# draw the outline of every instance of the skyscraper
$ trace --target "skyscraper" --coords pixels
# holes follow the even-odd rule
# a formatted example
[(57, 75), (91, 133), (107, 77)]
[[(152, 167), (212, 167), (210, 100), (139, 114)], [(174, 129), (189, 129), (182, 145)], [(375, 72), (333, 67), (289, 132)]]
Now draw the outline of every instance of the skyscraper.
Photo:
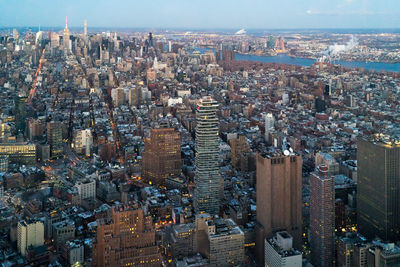
[(180, 133), (171, 128), (162, 128), (158, 129), (151, 129), (151, 137), (145, 139), (145, 150), (143, 154), (143, 162), (142, 164), (143, 168), (142, 175), (144, 180), (153, 184), (162, 185), (164, 186), (166, 178), (179, 176), (181, 172), (181, 148), (180, 150), (181, 142)]
[(52, 121), (47, 124), (47, 141), (50, 146), (50, 154), (51, 158), (56, 158), (62, 155), (63, 151), (62, 129), (62, 125), (60, 122), (56, 122)]
[(299, 249), (301, 245), (302, 219), (302, 157), (288, 151), (273, 150), (266, 153), (258, 153), (256, 159), (256, 196), (258, 232), (256, 239), (256, 248), (257, 258), (259, 262), (263, 262), (264, 256), (264, 239), (272, 238), (274, 232), (285, 230), (288, 231), (293, 238), (295, 248)]
[(69, 50), (69, 42), (70, 38), (69, 31), (67, 23), (67, 16), (66, 18), (66, 22), (64, 30), (63, 39), (64, 49), (67, 53)]
[(16, 133), (14, 134), (19, 134), (19, 133), (23, 134), (25, 133), (26, 125), (26, 103), (27, 97), (23, 96), (16, 96), (14, 99), (14, 105), (15, 123), (15, 127)]
[(112, 208), (112, 220), (104, 219), (98, 220), (97, 236), (93, 244), (93, 266), (157, 266), (161, 266), (161, 258), (156, 241), (155, 231), (151, 216), (145, 216), (143, 210), (128, 206), (117, 206)]
[(334, 242), (335, 220), (335, 204), (334, 177), (329, 174), (327, 165), (320, 165), (310, 177), (310, 188), (311, 192), (310, 197), (310, 210), (311, 250), (311, 257), (313, 266), (333, 266), (334, 252)]
[(87, 37), (87, 21), (85, 18), (84, 23), (84, 37)]
[(198, 107), (197, 105), (196, 121), (197, 119), (196, 134), (195, 180), (194, 203), (195, 211), (199, 213), (207, 212), (213, 215), (218, 214), (221, 194), (222, 196), (223, 185), (223, 181), (219, 172), (219, 128), (218, 119), (216, 113), (218, 107), (218, 103), (210, 97), (205, 97), (200, 100)]
[(359, 232), (367, 238), (373, 238), (377, 236), (384, 240), (396, 241), (400, 239), (400, 210), (399, 206), (400, 190), (400, 140), (393, 140), (388, 136), (378, 135), (373, 139), (369, 140), (365, 139), (359, 139), (357, 145), (357, 152), (358, 168), (357, 177), (358, 181), (357, 190), (357, 211)]

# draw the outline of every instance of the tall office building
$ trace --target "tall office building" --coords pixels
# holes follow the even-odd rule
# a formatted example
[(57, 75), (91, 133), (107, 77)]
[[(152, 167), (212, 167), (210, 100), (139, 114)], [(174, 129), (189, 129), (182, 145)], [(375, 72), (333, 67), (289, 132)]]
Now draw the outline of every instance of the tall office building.
[(310, 197), (310, 220), (311, 242), (310, 240), (311, 248), (311, 258), (313, 266), (319, 267), (320, 266), (333, 266), (334, 254), (334, 243), (335, 221), (335, 201), (334, 178), (328, 171), (328, 167), (325, 165), (320, 165), (310, 177), (310, 188), (311, 192)]
[(64, 30), (63, 39), (64, 50), (67, 52), (70, 50), (70, 43), (69, 45), (70, 40), (70, 36), (68, 27), (67, 22), (67, 16), (66, 18), (66, 22)]
[(158, 129), (151, 129), (151, 137), (145, 139), (145, 150), (142, 155), (143, 157), (142, 165), (143, 167), (142, 176), (145, 181), (154, 184), (165, 186), (165, 182), (168, 177), (178, 177), (181, 173), (181, 142), (180, 133), (171, 128), (162, 128)]
[(272, 113), (267, 113), (269, 114), (265, 114), (263, 117), (265, 121), (265, 140), (269, 143), (273, 142), (271, 141), (273, 140), (268, 140), (270, 139), (269, 135), (272, 130), (274, 130), (274, 127), (275, 119)]
[(27, 248), (31, 246), (36, 247), (40, 246), (44, 244), (44, 225), (42, 221), (38, 221), (32, 220), (27, 221), (23, 220), (23, 221), (18, 222), (17, 229), (17, 244), (18, 252), (25, 257)]
[(221, 196), (223, 191), (223, 182), (219, 170), (219, 126), (216, 112), (218, 108), (218, 103), (210, 97), (202, 98), (197, 108), (196, 118), (197, 122), (196, 131), (196, 138), (195, 177), (194, 206), (196, 212), (201, 213), (206, 212), (213, 215), (218, 214)]
[(357, 177), (358, 181), (357, 190), (357, 211), (359, 232), (367, 238), (371, 238), (378, 237), (384, 240), (396, 241), (400, 239), (400, 210), (399, 206), (400, 190), (400, 140), (392, 140), (389, 136), (377, 135), (373, 140), (359, 139), (357, 145), (357, 154), (358, 166)]
[(60, 122), (56, 122), (52, 121), (47, 124), (47, 141), (50, 146), (50, 154), (51, 158), (56, 158), (62, 155), (63, 154), (63, 150), (62, 129), (62, 125)]
[(288, 151), (273, 150), (266, 153), (258, 153), (256, 159), (256, 188), (257, 222), (256, 253), (258, 262), (262, 263), (264, 259), (264, 239), (268, 239), (272, 237), (275, 232), (284, 230), (288, 231), (293, 238), (295, 248), (300, 249), (301, 244), (302, 222), (302, 157)]
[(87, 21), (85, 18), (84, 23), (84, 37), (87, 37)]
[(14, 134), (18, 135), (19, 133), (23, 134), (25, 133), (26, 125), (26, 103), (27, 97), (23, 96), (16, 96), (14, 99), (14, 105), (15, 123), (15, 127), (16, 133)]
[(143, 210), (134, 208), (129, 206), (117, 206), (112, 209), (112, 220), (102, 219), (97, 221), (98, 225), (97, 230), (97, 236), (93, 244), (93, 266), (145, 266), (161, 266), (161, 258), (156, 241), (155, 231), (151, 216), (145, 216)]

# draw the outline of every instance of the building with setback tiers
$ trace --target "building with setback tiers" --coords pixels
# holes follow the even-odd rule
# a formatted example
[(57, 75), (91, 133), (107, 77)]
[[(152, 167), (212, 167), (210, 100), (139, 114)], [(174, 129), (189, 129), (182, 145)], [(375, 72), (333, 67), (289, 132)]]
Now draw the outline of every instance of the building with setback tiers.
[(123, 206), (116, 206), (112, 208), (112, 219), (102, 219), (97, 221), (97, 236), (93, 244), (93, 266), (145, 266), (161, 266), (161, 255), (158, 250), (156, 242), (155, 229), (152, 221), (152, 217), (144, 215), (143, 210), (125, 205)]
[(299, 250), (301, 245), (302, 221), (302, 157), (288, 151), (283, 152), (280, 150), (276, 149), (263, 153), (258, 153), (256, 159), (256, 188), (257, 222), (256, 253), (258, 262), (262, 263), (264, 260), (264, 240), (271, 238), (275, 232), (284, 230), (288, 231), (293, 238), (294, 247)]
[(384, 240), (396, 241), (400, 239), (400, 210), (399, 206), (400, 190), (400, 140), (392, 140), (389, 136), (377, 135), (372, 140), (359, 139), (357, 145), (357, 150), (358, 170), (357, 177), (358, 181), (357, 190), (357, 211), (359, 232), (367, 238), (371, 238), (378, 237)]
[(171, 128), (161, 128), (159, 129), (151, 129), (151, 137), (145, 139), (145, 151), (143, 152), (142, 175), (144, 180), (150, 183), (165, 186), (165, 182), (168, 177), (178, 177), (181, 173), (181, 142), (180, 133)]
[(198, 213), (206, 212), (213, 215), (218, 214), (223, 187), (223, 182), (219, 170), (219, 127), (218, 118), (216, 114), (218, 107), (218, 103), (210, 97), (203, 97), (197, 107), (196, 120), (197, 120), (196, 133), (195, 179), (194, 204), (195, 211)]

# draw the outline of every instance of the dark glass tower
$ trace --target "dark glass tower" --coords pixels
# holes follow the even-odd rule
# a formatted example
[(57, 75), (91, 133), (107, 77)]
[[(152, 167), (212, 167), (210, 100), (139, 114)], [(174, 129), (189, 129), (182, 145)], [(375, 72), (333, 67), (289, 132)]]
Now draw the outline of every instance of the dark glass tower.
[(400, 141), (381, 135), (377, 135), (373, 140), (359, 139), (357, 146), (358, 149), (357, 154), (358, 166), (357, 211), (359, 232), (363, 235), (369, 238), (379, 237), (384, 240), (396, 241), (400, 239)]

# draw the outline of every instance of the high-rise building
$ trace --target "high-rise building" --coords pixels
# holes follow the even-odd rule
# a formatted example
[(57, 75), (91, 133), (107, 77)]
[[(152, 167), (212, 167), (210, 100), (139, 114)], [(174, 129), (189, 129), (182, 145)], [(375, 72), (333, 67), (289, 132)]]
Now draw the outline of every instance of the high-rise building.
[(240, 157), (243, 153), (247, 153), (250, 152), (250, 146), (245, 136), (243, 135), (242, 135), (237, 138), (231, 140), (231, 152), (232, 164), (235, 168), (239, 169), (240, 167)]
[(63, 150), (62, 129), (62, 125), (60, 122), (56, 122), (52, 121), (47, 124), (47, 141), (50, 146), (50, 154), (51, 158), (56, 158), (62, 155), (63, 154)]
[(84, 23), (84, 37), (87, 37), (87, 21), (85, 18)]
[(138, 106), (141, 102), (142, 96), (142, 92), (141, 87), (133, 87), (129, 89), (128, 97), (128, 101), (130, 106)]
[(154, 184), (165, 186), (165, 182), (168, 177), (178, 177), (181, 173), (181, 142), (180, 133), (171, 128), (162, 128), (158, 129), (151, 129), (151, 137), (145, 139), (145, 150), (142, 155), (143, 156), (142, 165), (143, 167), (142, 176), (145, 181)]
[(98, 220), (97, 235), (96, 239), (93, 244), (93, 266), (145, 266), (161, 266), (161, 258), (156, 241), (155, 231), (151, 216), (145, 216), (143, 210), (134, 208), (129, 206), (117, 206), (112, 208), (112, 220), (104, 219)]
[(40, 246), (44, 244), (44, 225), (42, 221), (32, 220), (27, 221), (23, 220), (18, 222), (17, 229), (17, 243), (18, 251), (21, 255), (25, 256), (27, 252), (27, 248), (31, 246), (36, 247)]
[(44, 123), (39, 120), (38, 120), (31, 118), (29, 120), (29, 139), (32, 141), (36, 139), (42, 138), (44, 133), (45, 125)]
[(278, 149), (264, 153), (258, 153), (256, 159), (256, 189), (257, 221), (256, 252), (258, 263), (264, 262), (264, 239), (268, 239), (272, 237), (275, 232), (285, 230), (289, 232), (293, 238), (295, 248), (300, 249), (301, 244), (302, 222), (302, 160), (301, 156), (287, 150), (283, 152)]
[(125, 90), (122, 88), (113, 88), (111, 92), (111, 96), (113, 101), (113, 105), (116, 107), (118, 107), (125, 104), (126, 101), (125, 96)]
[(216, 114), (218, 107), (218, 103), (210, 97), (206, 97), (201, 99), (201, 100), (197, 107), (196, 117), (197, 123), (195, 132), (196, 136), (195, 177), (194, 205), (195, 211), (199, 213), (206, 212), (213, 215), (218, 214), (219, 210), (220, 200), (223, 191), (223, 182), (219, 170), (219, 129), (218, 118)]
[(272, 130), (274, 130), (274, 127), (275, 119), (272, 113), (267, 113), (269, 114), (265, 114), (263, 117), (265, 121), (265, 140), (269, 143), (271, 143), (271, 140), (269, 140), (269, 135)]
[(15, 122), (15, 126), (16, 134), (22, 133), (23, 134), (25, 133), (26, 125), (26, 103), (25, 103), (27, 98), (24, 96), (16, 96), (14, 99), (14, 106)]
[(70, 48), (70, 36), (68, 27), (67, 22), (67, 16), (66, 18), (66, 22), (64, 30), (63, 39), (64, 51), (69, 52)]
[(293, 238), (286, 230), (281, 232), (277, 232), (275, 236), (269, 239), (265, 240), (265, 266), (276, 267), (302, 267), (302, 254), (298, 251), (293, 248)]
[(328, 167), (325, 165), (320, 165), (310, 177), (310, 188), (311, 192), (310, 197), (310, 220), (311, 242), (310, 240), (311, 248), (311, 258), (313, 266), (319, 267), (320, 266), (333, 266), (334, 256), (334, 243), (335, 221), (335, 201), (334, 178), (328, 171)]
[(399, 207), (400, 189), (400, 141), (394, 140), (387, 136), (377, 135), (373, 140), (359, 139), (357, 145), (357, 152), (358, 170), (357, 177), (358, 181), (357, 190), (357, 211), (358, 231), (368, 238), (378, 237), (384, 240), (396, 241), (400, 239), (400, 211)]

